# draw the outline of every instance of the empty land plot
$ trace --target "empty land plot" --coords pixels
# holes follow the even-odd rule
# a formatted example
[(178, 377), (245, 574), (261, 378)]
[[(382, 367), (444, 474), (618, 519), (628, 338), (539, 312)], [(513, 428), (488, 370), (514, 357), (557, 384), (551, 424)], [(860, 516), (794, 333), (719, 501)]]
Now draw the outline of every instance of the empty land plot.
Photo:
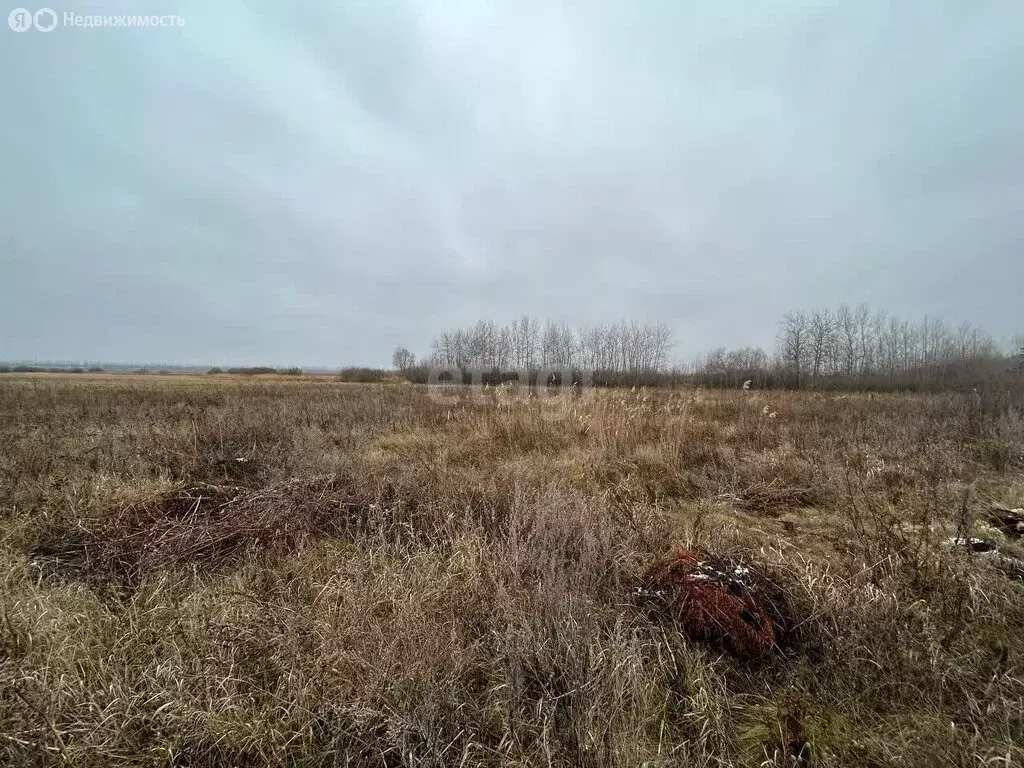
[(1010, 395), (887, 395), (681, 390), (605, 390), (553, 395), (393, 384), (341, 384), (327, 378), (233, 380), (225, 377), (4, 375), (0, 385), (0, 764), (77, 766), (796, 765), (1020, 764), (1024, 759), (1024, 589), (1015, 509), (1024, 506), (1024, 402)]

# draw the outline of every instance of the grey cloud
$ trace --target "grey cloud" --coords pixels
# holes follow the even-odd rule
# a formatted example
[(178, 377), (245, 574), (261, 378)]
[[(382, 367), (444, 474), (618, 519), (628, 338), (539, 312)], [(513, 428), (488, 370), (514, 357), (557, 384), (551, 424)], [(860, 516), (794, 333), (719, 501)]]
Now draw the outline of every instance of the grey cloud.
[(1021, 331), (1024, 102), (1015, 94), (1024, 73), (1024, 52), (1017, 42), (1024, 6), (1015, 2), (778, 2), (740, 9), (716, 3), (402, 1), (337, 3), (99, 3), (78, 13), (180, 13), (183, 29), (56, 30), (48, 35), (0, 31), (0, 64), (13, 75), (0, 86), (6, 117), (0, 124), (0, 358), (95, 358), (225, 363), (386, 364), (395, 343), (425, 351), (434, 331), (488, 317), (504, 322), (523, 312), (579, 324), (629, 318), (668, 322), (677, 330), (680, 358), (717, 344), (772, 344), (775, 317), (789, 309), (863, 301), (901, 313), (971, 320), (1000, 335)]

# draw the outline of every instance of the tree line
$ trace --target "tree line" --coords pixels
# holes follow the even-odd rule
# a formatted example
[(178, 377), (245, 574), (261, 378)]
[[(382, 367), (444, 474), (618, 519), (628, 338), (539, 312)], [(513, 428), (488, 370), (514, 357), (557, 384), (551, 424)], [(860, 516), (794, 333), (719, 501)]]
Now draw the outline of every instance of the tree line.
[(716, 348), (689, 364), (671, 363), (676, 339), (665, 323), (643, 324), (628, 321), (576, 328), (524, 315), (506, 326), (485, 319), (465, 328), (443, 331), (435, 335), (428, 354), (416, 365), (416, 356), (401, 346), (394, 351), (393, 366), (414, 381), (426, 381), (429, 368), (460, 369), (469, 381), (471, 372), (485, 372), (484, 380), (507, 378), (505, 372), (535, 376), (538, 371), (574, 371), (574, 380), (583, 378), (595, 384), (696, 385), (719, 387), (793, 388), (933, 389), (962, 386), (983, 378), (1024, 371), (1024, 336), (1018, 339), (1019, 350), (1005, 352), (991, 336), (967, 322), (954, 327), (929, 316), (914, 322), (861, 304), (853, 308), (845, 304), (833, 309), (789, 312), (778, 321), (775, 348), (770, 352), (758, 347)]
[(776, 352), (771, 356), (757, 347), (737, 350), (714, 349), (695, 363), (692, 369), (694, 376), (711, 385), (740, 386), (748, 380), (754, 385), (799, 388), (843, 387), (870, 388), (943, 388), (1002, 374), (1019, 365), (1020, 356), (1007, 355), (990, 335), (967, 322), (953, 328), (938, 318), (925, 317), (915, 322), (862, 304), (852, 308), (844, 304), (834, 310), (823, 309), (789, 312), (778, 321)]
[(667, 324), (641, 324), (629, 321), (575, 329), (549, 320), (542, 325), (535, 317), (524, 315), (511, 324), (500, 326), (491, 321), (483, 320), (468, 328), (440, 332), (434, 339), (427, 361), (427, 365), (489, 370), (533, 371), (540, 369), (579, 369), (583, 370), (643, 373), (666, 371), (670, 368), (670, 355), (674, 347), (674, 336)]

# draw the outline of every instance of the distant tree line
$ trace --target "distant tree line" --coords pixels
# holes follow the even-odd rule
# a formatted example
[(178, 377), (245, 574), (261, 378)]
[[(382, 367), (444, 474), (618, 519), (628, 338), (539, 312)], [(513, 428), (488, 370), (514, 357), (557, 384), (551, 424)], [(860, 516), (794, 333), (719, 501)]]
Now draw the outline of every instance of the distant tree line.
[(459, 370), (464, 381), (498, 381), (526, 377), (535, 384), (538, 372), (571, 372), (572, 378), (603, 386), (623, 385), (782, 388), (937, 389), (962, 387), (989, 378), (1024, 372), (1024, 336), (1015, 341), (1019, 349), (1008, 354), (987, 334), (967, 322), (953, 328), (935, 317), (912, 321), (864, 305), (791, 312), (779, 319), (775, 349), (770, 353), (759, 347), (715, 348), (688, 365), (670, 365), (675, 338), (667, 324), (615, 323), (576, 329), (524, 315), (508, 326), (482, 320), (467, 328), (444, 331), (435, 336), (429, 354), (416, 366), (414, 355), (402, 346), (393, 353), (394, 368), (413, 381), (427, 382), (431, 369)]
[(249, 367), (232, 367), (225, 369), (218, 367), (210, 368), (206, 373), (210, 375), (218, 375), (226, 373), (233, 375), (271, 375), (271, 374), (300, 376), (303, 372), (300, 367), (278, 368), (266, 366), (251, 366)]
[(381, 369), (365, 367), (345, 367), (340, 369), (335, 378), (338, 382), (355, 383), (377, 383), (386, 380), (389, 376), (388, 371)]
[(73, 373), (77, 374), (82, 373), (101, 373), (105, 371), (102, 367), (92, 366), (87, 368), (79, 366), (62, 367), (52, 366), (14, 365), (15, 366), (4, 365), (0, 365), (0, 373)]
[(819, 388), (934, 389), (957, 387), (1002, 374), (1015, 367), (992, 337), (967, 322), (953, 328), (935, 317), (912, 321), (881, 311), (873, 311), (863, 304), (853, 308), (843, 304), (837, 309), (789, 312), (779, 320), (775, 354), (771, 357), (761, 348), (714, 349), (695, 363), (691, 371), (694, 379), (708, 386), (742, 386), (747, 380), (755, 387)]
[(667, 371), (674, 342), (672, 331), (663, 323), (652, 325), (624, 322), (576, 329), (549, 321), (542, 325), (536, 318), (524, 315), (513, 323), (501, 326), (491, 321), (481, 320), (472, 327), (441, 332), (434, 339), (426, 364), (433, 366), (450, 366), (467, 369), (511, 371), (535, 371), (541, 369), (578, 369), (590, 371), (629, 372), (633, 373)]

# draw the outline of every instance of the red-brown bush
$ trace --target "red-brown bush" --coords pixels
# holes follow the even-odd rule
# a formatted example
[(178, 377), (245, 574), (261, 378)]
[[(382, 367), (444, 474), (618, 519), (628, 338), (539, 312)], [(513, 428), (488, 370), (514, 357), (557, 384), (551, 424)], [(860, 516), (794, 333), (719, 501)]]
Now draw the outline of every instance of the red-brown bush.
[(637, 590), (638, 596), (671, 615), (690, 639), (727, 651), (746, 660), (762, 660), (785, 643), (793, 625), (791, 608), (783, 590), (761, 570), (740, 560), (677, 546), (671, 555), (655, 563), (647, 572)]

